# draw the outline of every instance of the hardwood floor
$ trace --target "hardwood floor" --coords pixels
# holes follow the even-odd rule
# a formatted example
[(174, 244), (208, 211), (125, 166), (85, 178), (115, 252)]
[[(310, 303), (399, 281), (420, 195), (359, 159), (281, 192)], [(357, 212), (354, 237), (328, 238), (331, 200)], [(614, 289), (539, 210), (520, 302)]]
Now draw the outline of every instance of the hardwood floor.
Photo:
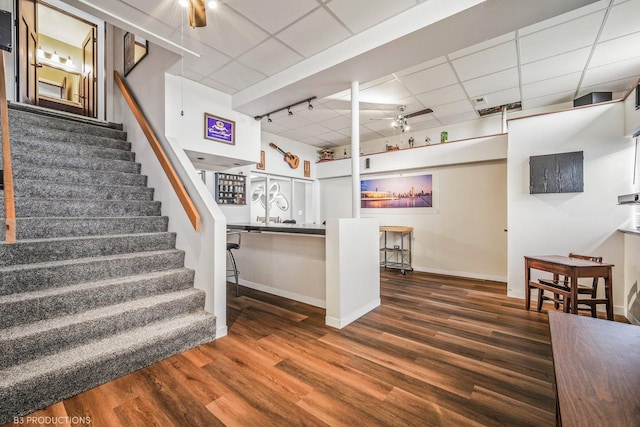
[(491, 425), (550, 426), (555, 424), (554, 376), (547, 314), (524, 310), (522, 300), (507, 298), (504, 283), (464, 279), (413, 272), (403, 276), (396, 271), (381, 271), (381, 306), (340, 331), (324, 325), (324, 310), (293, 301), (243, 288), (240, 297), (235, 297), (235, 286), (228, 285), (228, 336), (153, 365), (32, 414), (18, 425), (47, 425), (43, 421), (55, 421), (51, 425), (65, 425), (66, 417), (81, 417), (75, 425), (112, 426), (284, 426), (293, 425), (368, 426)]

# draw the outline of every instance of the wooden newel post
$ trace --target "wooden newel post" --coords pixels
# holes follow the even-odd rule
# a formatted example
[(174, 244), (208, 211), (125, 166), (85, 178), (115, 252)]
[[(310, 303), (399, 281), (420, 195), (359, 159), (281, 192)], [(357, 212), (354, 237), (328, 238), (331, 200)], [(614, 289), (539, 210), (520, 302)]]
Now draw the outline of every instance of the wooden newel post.
[(2, 133), (2, 143), (4, 186), (5, 220), (5, 239), (6, 243), (15, 243), (16, 239), (16, 228), (15, 209), (13, 179), (11, 156), (7, 98), (6, 88), (5, 71), (4, 50), (0, 50), (0, 106)]

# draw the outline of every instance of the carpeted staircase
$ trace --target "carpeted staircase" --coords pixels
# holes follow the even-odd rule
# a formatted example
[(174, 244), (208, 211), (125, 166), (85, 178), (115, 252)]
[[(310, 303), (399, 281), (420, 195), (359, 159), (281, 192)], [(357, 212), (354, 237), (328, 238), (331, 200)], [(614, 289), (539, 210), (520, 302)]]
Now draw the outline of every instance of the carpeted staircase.
[[(17, 242), (11, 245), (4, 243), (4, 228), (0, 226), (0, 425), (10, 421), (16, 416), (24, 415), (215, 338), (215, 318), (204, 310), (204, 293), (193, 287), (194, 272), (184, 267), (184, 254), (175, 248), (175, 234), (167, 232), (168, 218), (160, 215), (160, 203), (153, 200), (153, 188), (148, 188), (121, 126), (83, 119), (13, 103), (9, 111), (17, 223)], [(0, 190), (0, 216), (4, 218), (4, 192)]]

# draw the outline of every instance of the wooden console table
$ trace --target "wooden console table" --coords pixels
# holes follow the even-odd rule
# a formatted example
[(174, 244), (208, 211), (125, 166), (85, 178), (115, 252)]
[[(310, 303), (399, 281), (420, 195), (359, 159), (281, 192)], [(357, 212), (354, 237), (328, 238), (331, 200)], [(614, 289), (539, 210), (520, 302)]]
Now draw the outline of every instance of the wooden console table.
[(606, 307), (608, 320), (613, 320), (612, 271), (613, 264), (595, 262), (581, 259), (555, 255), (549, 255), (545, 256), (525, 256), (525, 308), (528, 310), (530, 306), (530, 295), (531, 269), (535, 269), (569, 277), (570, 279), (569, 283), (571, 295), (571, 314), (577, 314), (578, 300), (578, 278), (595, 278), (600, 277), (604, 278), (605, 286), (605, 294), (607, 301)]
[(572, 426), (628, 426), (637, 425), (640, 421), (640, 326), (608, 321), (584, 316), (574, 316), (559, 312), (549, 312), (549, 318), (557, 394), (557, 424), (565, 427)]

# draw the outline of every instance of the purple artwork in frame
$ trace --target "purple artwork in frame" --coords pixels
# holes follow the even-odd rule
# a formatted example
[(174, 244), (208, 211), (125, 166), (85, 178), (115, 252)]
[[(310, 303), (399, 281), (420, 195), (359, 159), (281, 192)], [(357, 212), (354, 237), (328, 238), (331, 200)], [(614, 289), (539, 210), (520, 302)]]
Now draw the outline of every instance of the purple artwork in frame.
[(230, 120), (215, 116), (209, 113), (205, 113), (205, 138), (232, 145), (235, 145), (235, 121)]

